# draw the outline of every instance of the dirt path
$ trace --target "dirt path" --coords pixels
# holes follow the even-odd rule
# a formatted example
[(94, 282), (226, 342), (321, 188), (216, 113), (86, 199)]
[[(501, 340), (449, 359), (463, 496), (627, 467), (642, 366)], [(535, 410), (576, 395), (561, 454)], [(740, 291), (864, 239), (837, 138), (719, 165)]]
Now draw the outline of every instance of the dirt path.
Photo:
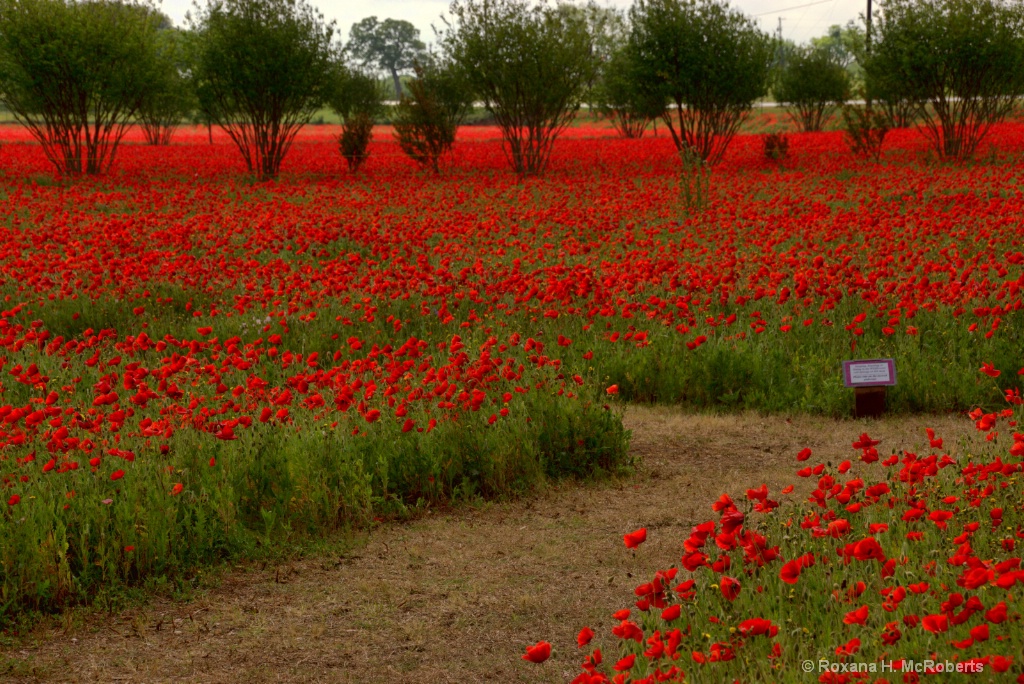
[[(924, 427), (935, 428), (955, 455), (962, 438), (973, 439), (973, 424), (963, 417), (911, 417), (867, 423), (748, 415), (716, 417), (686, 415), (667, 409), (637, 408), (626, 414), (634, 449), (644, 465), (634, 477), (613, 482), (554, 488), (528, 501), (432, 515), (408, 524), (387, 525), (373, 532), (364, 547), (344, 557), (319, 557), (281, 566), (227, 573), (222, 583), (187, 604), (161, 600), (122, 615), (91, 617), (82, 628), (46, 631), (0, 655), (0, 680), (15, 682), (382, 682), (565, 682), (576, 673), (575, 633), (586, 623), (603, 635), (611, 623), (610, 612), (629, 604), (632, 587), (655, 570), (677, 561), (677, 549), (692, 525), (709, 517), (708, 505), (723, 491), (741, 495), (744, 489), (767, 483), (773, 492), (794, 480), (795, 454), (806, 445), (833, 462), (855, 456), (850, 444), (864, 429), (882, 442), (878, 451), (927, 449)], [(555, 658), (540, 667), (519, 659), (526, 645), (545, 638), (555, 644)], [(621, 535), (641, 526), (648, 527), (649, 539), (635, 558), (624, 549)]]

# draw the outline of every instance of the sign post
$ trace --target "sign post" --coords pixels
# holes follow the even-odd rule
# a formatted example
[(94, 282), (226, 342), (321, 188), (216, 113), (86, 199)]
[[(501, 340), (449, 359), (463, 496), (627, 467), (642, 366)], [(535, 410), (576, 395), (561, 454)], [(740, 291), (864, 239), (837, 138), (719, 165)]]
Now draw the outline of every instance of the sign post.
[(855, 417), (879, 417), (885, 410), (886, 387), (896, 385), (896, 372), (894, 359), (862, 359), (842, 362), (844, 386), (855, 388)]

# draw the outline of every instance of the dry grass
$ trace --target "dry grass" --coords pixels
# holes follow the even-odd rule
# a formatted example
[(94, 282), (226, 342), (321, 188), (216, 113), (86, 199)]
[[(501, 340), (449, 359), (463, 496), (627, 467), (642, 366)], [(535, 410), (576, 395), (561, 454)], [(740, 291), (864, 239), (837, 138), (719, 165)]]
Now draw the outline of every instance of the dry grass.
[[(575, 633), (585, 623), (606, 634), (612, 611), (629, 604), (634, 584), (677, 559), (679, 546), (692, 525), (708, 517), (708, 504), (724, 491), (741, 497), (744, 489), (767, 483), (773, 492), (794, 481), (795, 454), (806, 445), (820, 458), (837, 461), (856, 456), (849, 444), (864, 430), (882, 441), (878, 451), (927, 449), (923, 428), (934, 427), (952, 449), (974, 432), (970, 421), (958, 416), (907, 417), (866, 423), (801, 417), (695, 416), (668, 409), (634, 408), (625, 417), (643, 467), (634, 477), (604, 483), (560, 486), (524, 501), (429, 515), (411, 523), (380, 526), (357, 550), (342, 557), (315, 557), (281, 566), (236, 570), (195, 600), (182, 603), (162, 599), (117, 616), (96, 615), (70, 630), (42, 629), (0, 655), (0, 676), (11, 682), (413, 682), (565, 682), (576, 672)], [(527, 644), (542, 639), (553, 641), (557, 656), (541, 667), (522, 662), (519, 657)], [(635, 557), (624, 549), (621, 535), (641, 526), (649, 528), (649, 540)]]

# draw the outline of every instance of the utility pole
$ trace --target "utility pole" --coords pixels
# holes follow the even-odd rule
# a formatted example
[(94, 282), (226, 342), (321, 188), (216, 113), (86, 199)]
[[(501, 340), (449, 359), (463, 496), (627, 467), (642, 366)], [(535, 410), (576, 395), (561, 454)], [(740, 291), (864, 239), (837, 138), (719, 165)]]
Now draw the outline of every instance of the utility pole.
[[(867, 0), (866, 15), (865, 51), (868, 57), (870, 58), (872, 42), (872, 0)], [(870, 93), (865, 92), (865, 96), (867, 109), (870, 112), (872, 104)]]
[(870, 53), (872, 38), (872, 0), (867, 0), (866, 15), (866, 51)]
[(779, 15), (778, 20), (776, 42), (777, 40), (776, 55), (776, 61), (780, 68), (785, 67), (786, 57), (786, 53), (783, 41), (783, 34), (782, 27), (783, 17)]

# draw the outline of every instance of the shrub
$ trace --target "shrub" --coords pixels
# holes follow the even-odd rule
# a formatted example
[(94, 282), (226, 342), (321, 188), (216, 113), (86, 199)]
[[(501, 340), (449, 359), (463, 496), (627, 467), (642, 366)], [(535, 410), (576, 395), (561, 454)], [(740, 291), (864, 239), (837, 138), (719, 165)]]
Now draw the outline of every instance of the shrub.
[(432, 169), (435, 173), (439, 171), (439, 160), (452, 149), (458, 127), (462, 124), (472, 104), (472, 96), (465, 84), (464, 80), (452, 65), (415, 65), (416, 78), (406, 85), (410, 95), (402, 98), (395, 110), (393, 120), (396, 138), (403, 152), (419, 164)]
[(915, 101), (921, 129), (941, 159), (964, 159), (972, 156), (992, 125), (1008, 116), (1024, 85), (1024, 5), (1018, 0), (1004, 3), (997, 0), (886, 0), (877, 24), (876, 41), (864, 65), (868, 84), (880, 81), (892, 99)]
[(901, 83), (899, 75), (874, 73), (865, 85), (865, 93), (866, 99), (879, 108), (887, 119), (889, 128), (908, 128), (914, 125), (922, 108), (926, 107), (926, 102), (919, 95), (912, 93)]
[(383, 91), (376, 79), (366, 73), (341, 69), (338, 74), (335, 88), (329, 100), (330, 105), (342, 120), (342, 132), (339, 137), (339, 144), (342, 155), (352, 172), (358, 171), (369, 155), (369, 144), (372, 138), (372, 130), (375, 119), (383, 109)]
[(753, 103), (767, 92), (772, 51), (770, 38), (758, 29), (752, 20), (718, 0), (637, 0), (630, 11), (632, 27), (628, 43), (636, 79), (664, 102), (675, 106), (664, 111), (663, 117), (678, 151), (688, 147), (697, 152), (703, 160), (713, 164), (720, 160)]
[(869, 106), (847, 105), (842, 108), (842, 113), (847, 141), (854, 156), (869, 158), (876, 162), (880, 159), (885, 137), (890, 127), (890, 120), (885, 113)]
[(710, 194), (710, 164), (703, 159), (698, 151), (691, 147), (684, 147), (679, 153), (682, 164), (682, 171), (680, 179), (680, 191), (683, 208), (688, 213), (693, 214), (702, 211), (708, 205)]
[(783, 133), (768, 133), (763, 138), (763, 148), (765, 157), (771, 161), (778, 161), (788, 156), (789, 142), (788, 137)]
[(262, 180), (276, 177), (295, 136), (323, 104), (334, 82), (336, 52), (332, 42), (334, 24), (325, 24), (322, 16), (303, 0), (212, 0), (189, 21), (195, 39), (192, 69), (200, 107), (206, 118), (224, 129), (241, 152), (250, 173)]
[(148, 143), (154, 145), (165, 145), (169, 143), (175, 129), (195, 108), (191, 82), (186, 78), (188, 67), (185, 49), (185, 35), (166, 24), (157, 33), (156, 37), (159, 60), (152, 81), (153, 88), (140, 106), (138, 114), (139, 122)]
[(586, 15), (568, 6), (532, 5), (525, 0), (457, 0), (452, 6), (455, 24), (441, 37), (445, 52), (465, 72), (469, 86), (481, 98), (501, 129), (507, 158), (518, 175), (538, 175), (546, 167), (554, 141), (558, 135), (573, 119), (596, 72), (595, 61), (592, 56), (592, 37)]
[(64, 175), (103, 174), (113, 162), (118, 145), (136, 113), (152, 93), (159, 64), (155, 41), (159, 17), (150, 7), (130, 1), (97, 0), (86, 2), (55, 0), (0, 0), (0, 100), (39, 142), (48, 160)]
[(774, 90), (776, 99), (787, 106), (791, 117), (804, 132), (820, 131), (823, 125), (841, 104), (849, 97), (850, 79), (847, 70), (827, 49), (797, 49), (789, 54)]
[(612, 53), (607, 63), (603, 66), (601, 78), (594, 90), (598, 112), (610, 119), (615, 127), (624, 138), (641, 138), (652, 120), (665, 114), (665, 99), (660, 93), (648, 87), (635, 77), (635, 67), (629, 50), (624, 46)]

